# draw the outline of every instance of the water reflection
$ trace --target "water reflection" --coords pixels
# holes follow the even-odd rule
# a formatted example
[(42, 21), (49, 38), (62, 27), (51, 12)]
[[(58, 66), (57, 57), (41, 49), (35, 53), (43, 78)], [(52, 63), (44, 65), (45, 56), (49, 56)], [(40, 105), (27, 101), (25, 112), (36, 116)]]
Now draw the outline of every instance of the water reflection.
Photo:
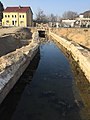
[(21, 98), (21, 96), (24, 90), (26, 85), (29, 84), (29, 83), (32, 79), (33, 75), (35, 72), (38, 66), (38, 65), (40, 58), (40, 52), (39, 50), (36, 56), (35, 56), (33, 60), (25, 71), (23, 75), (21, 76), (20, 80), (19, 80), (11, 91), (3, 102), (0, 106), (0, 120), (10, 120), (12, 116), (12, 115), (14, 112), (18, 103)]

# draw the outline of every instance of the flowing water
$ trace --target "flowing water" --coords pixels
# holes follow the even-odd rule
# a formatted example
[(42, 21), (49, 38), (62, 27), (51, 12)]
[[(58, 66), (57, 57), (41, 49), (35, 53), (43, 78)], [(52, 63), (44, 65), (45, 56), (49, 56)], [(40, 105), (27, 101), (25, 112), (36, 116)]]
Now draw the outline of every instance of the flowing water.
[(74, 79), (74, 75), (73, 74), (69, 63), (68, 60), (59, 48), (52, 42), (46, 42), (45, 44), (41, 44), (40, 47), (40, 51), (34, 59), (32, 63), (28, 66), (27, 70), (23, 74), (18, 82), (9, 94), (2, 104), (0, 110), (0, 120), (87, 120), (84, 115), (80, 114), (83, 112), (81, 112), (84, 108), (84, 104), (79, 92), (76, 84)]

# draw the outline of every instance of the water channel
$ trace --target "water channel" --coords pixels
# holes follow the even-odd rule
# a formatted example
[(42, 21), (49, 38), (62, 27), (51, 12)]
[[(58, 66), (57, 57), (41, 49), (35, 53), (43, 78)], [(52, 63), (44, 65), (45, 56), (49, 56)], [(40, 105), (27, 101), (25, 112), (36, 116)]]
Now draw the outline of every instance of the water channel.
[[(40, 45), (40, 50), (32, 62), (28, 67), (20, 79), (1, 105), (0, 108), (0, 120), (90, 120), (88, 116), (86, 119), (86, 116), (82, 113), (86, 112), (84, 110), (84, 103), (81, 97), (80, 92), (77, 85), (75, 81), (75, 77), (71, 69), (71, 67), (67, 58), (62, 52), (56, 45), (54, 42), (50, 41), (47, 42)], [(89, 110), (88, 108), (88, 112), (90, 112)]]

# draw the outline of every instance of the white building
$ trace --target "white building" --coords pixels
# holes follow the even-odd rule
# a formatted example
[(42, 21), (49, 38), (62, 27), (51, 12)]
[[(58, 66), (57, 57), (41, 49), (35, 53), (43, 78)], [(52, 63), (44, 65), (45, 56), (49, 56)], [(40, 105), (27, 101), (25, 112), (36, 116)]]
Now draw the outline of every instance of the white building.
[(74, 27), (74, 24), (76, 20), (72, 20), (66, 19), (68, 20), (62, 20), (63, 25), (67, 27)]
[(81, 14), (80, 14), (78, 18), (75, 19), (79, 22), (80, 27), (89, 27), (90, 25), (90, 18), (89, 17), (87, 18), (83, 16), (85, 15)]

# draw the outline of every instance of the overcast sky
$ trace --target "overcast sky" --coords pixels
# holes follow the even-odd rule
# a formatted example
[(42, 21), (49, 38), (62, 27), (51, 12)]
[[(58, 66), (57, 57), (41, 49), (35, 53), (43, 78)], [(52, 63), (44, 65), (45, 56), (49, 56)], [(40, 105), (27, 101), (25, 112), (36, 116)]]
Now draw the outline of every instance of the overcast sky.
[(10, 6), (20, 6), (18, 5), (25, 6), (29, 6), (31, 7), (35, 17), (35, 12), (36, 14), (39, 8), (45, 11), (43, 12), (47, 14), (48, 14), (52, 13), (56, 15), (60, 15), (61, 16), (64, 12), (65, 11), (70, 11), (68, 10), (73, 11), (79, 13), (81, 13), (85, 11), (90, 10), (90, 0), (1, 0), (1, 1), (4, 5), (5, 7)]

